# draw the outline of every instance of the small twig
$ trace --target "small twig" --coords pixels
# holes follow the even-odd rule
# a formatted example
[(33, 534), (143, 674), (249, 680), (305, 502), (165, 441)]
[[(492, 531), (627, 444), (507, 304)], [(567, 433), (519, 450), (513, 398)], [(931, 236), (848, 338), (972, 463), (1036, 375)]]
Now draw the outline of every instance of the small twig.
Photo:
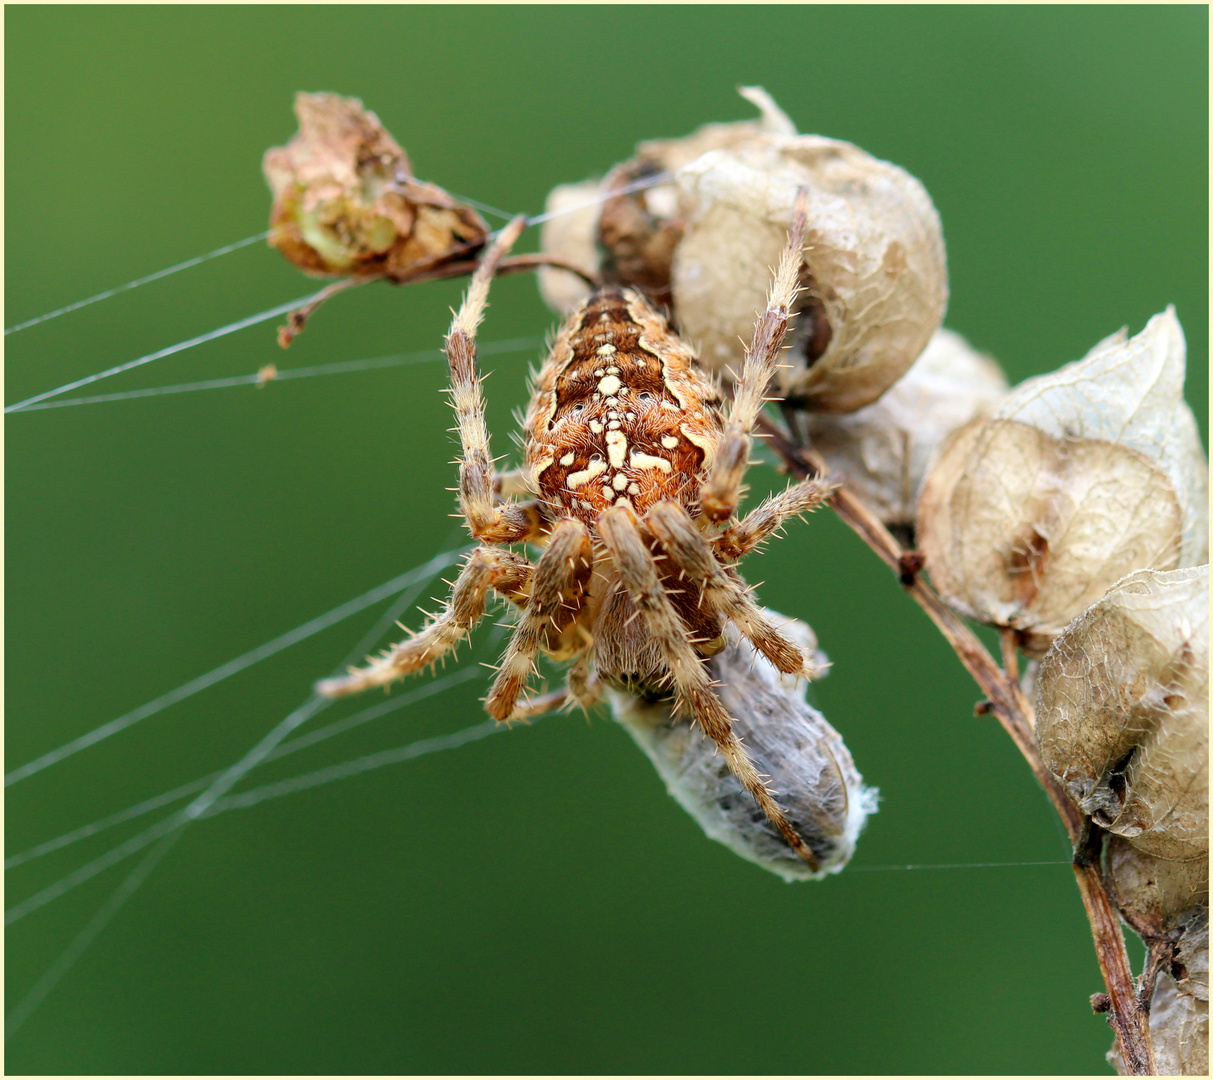
[(307, 304), (290, 312), (287, 317), (287, 323), (278, 329), (278, 344), (284, 349), (288, 347), (296, 336), (302, 332), (312, 314), (330, 298), (340, 292), (381, 279), (378, 275), (344, 279), (330, 284), (314, 296)]
[[(412, 284), (472, 275), (480, 263), (478, 259), (469, 259), (457, 262), (438, 263), (435, 258), (414, 264), (416, 269), (403, 276), (395, 277), (384, 274), (369, 274), (340, 280), (326, 287), (305, 305), (289, 313), (287, 324), (279, 328), (278, 339), (281, 347), (286, 348), (305, 328), (308, 320), (322, 304), (339, 292), (375, 281), (388, 280), (395, 284)], [(597, 288), (600, 282), (593, 274), (563, 259), (539, 253), (514, 256), (501, 261), (496, 272), (496, 277), (535, 270), (545, 267), (563, 270), (579, 277), (591, 288)]]
[[(1052, 801), (1075, 848), (1074, 872), (1091, 928), (1096, 954), (1107, 992), (1109, 1022), (1116, 1033), (1119, 1049), (1128, 1075), (1156, 1075), (1146, 1013), (1142, 1008), (1130, 967), (1121, 926), (1102, 878), (1097, 845), (1094, 859), (1086, 841), (1101, 846), (1102, 836), (1090, 834), (1088, 822), (1042, 762), (1034, 738), (1034, 710), (1018, 684), (1017, 642), (1003, 638), (1003, 669), (998, 665), (973, 632), (916, 573), (921, 564), (908, 573), (907, 552), (864, 503), (842, 486), (832, 496), (831, 507), (898, 576), (903, 586), (935, 624), (984, 693), (988, 708), (1005, 728)], [(819, 456), (792, 443), (765, 415), (758, 422), (790, 471), (800, 479), (828, 475), (828, 468)]]
[(1169, 968), (1175, 957), (1175, 943), (1168, 939), (1155, 939), (1149, 941), (1147, 958), (1139, 984), (1138, 994), (1140, 1006), (1145, 1012), (1149, 1013), (1158, 975), (1162, 971)]
[(1018, 653), (1018, 633), (1013, 627), (1002, 627), (1000, 631), (1000, 641), (1003, 664), (1003, 671), (1007, 680), (1018, 683), (1020, 679)]

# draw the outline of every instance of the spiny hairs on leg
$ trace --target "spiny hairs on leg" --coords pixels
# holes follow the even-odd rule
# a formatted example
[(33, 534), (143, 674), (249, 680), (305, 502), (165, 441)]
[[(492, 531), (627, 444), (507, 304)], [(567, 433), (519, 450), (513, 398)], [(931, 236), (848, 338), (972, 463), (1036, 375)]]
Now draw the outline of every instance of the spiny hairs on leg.
[(780, 832), (786, 842), (814, 871), (820, 867), (817, 858), (789, 821), (732, 729), (732, 720), (712, 688), (707, 669), (689, 641), (687, 631), (662, 586), (656, 564), (642, 536), (634, 514), (625, 505), (605, 510), (598, 518), (600, 534), (613, 555), (626, 589), (662, 652), (674, 686), (677, 710), (691, 716), (717, 745), (734, 774), (755, 799), (764, 814)]
[(483, 317), (492, 278), (500, 262), (526, 225), (525, 218), (519, 217), (506, 226), (480, 263), (445, 340), (451, 378), (450, 390), (462, 449), (459, 467), (461, 508), (473, 537), (490, 542), (506, 543), (529, 539), (533, 534), (532, 522), (514, 504), (494, 505), (495, 480), (489, 433), (484, 418), (484, 402), (475, 344), (477, 328)]
[(722, 534), (713, 541), (716, 550), (724, 558), (735, 561), (754, 550), (778, 531), (788, 518), (795, 517), (811, 512), (827, 502), (839, 485), (826, 479), (808, 478), (790, 486), (782, 492), (767, 498), (741, 521), (730, 524)]
[(470, 553), (453, 587), (450, 598), (441, 612), (413, 637), (390, 648), (384, 655), (373, 660), (364, 667), (350, 670), (349, 674), (320, 681), (315, 685), (316, 692), (327, 697), (347, 696), (377, 686), (383, 686), (440, 660), (467, 636), (484, 615), (487, 590), (492, 588), (516, 603), (524, 602), (534, 569), (526, 559), (508, 551), (482, 547)]
[(646, 523), (658, 540), (664, 553), (687, 579), (700, 588), (702, 606), (734, 623), (744, 636), (781, 672), (810, 677), (812, 667), (796, 644), (785, 638), (765, 616), (738, 579), (718, 562), (710, 544), (682, 506), (672, 501), (664, 501), (655, 505), (646, 516)]
[(727, 521), (736, 510), (748, 461), (751, 429), (761, 409), (782, 348), (792, 307), (796, 296), (803, 250), (807, 234), (808, 190), (801, 188), (797, 194), (789, 236), (771, 287), (765, 312), (758, 319), (750, 347), (746, 351), (742, 371), (734, 390), (734, 398), (711, 471), (702, 488), (701, 507), (709, 520), (718, 523)]
[(509, 643), (502, 663), (485, 703), (487, 713), (499, 721), (509, 720), (514, 713), (516, 703), (533, 669), (548, 629), (558, 629), (563, 621), (572, 621), (580, 607), (592, 566), (592, 545), (586, 525), (577, 520), (564, 518), (553, 531), (548, 546), (536, 565), (529, 597), (523, 608), (523, 615)]

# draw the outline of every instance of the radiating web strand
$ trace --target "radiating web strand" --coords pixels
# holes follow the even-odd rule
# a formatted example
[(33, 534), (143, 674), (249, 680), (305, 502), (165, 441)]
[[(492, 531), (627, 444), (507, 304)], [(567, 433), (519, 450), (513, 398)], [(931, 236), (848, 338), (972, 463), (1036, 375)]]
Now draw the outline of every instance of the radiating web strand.
[[(308, 734), (285, 742), (266, 758), (266, 763), (270, 763), (358, 727), (480, 675), (479, 666), (469, 666), (422, 686), (360, 711)], [(145, 800), (6, 858), (4, 868), (11, 869), (178, 801), (203, 789), (221, 774), (218, 770), (205, 776)], [(390, 616), (393, 622), (399, 605), (394, 605), (380, 622), (385, 624)], [(500, 640), (502, 633), (495, 631), (490, 635), (488, 645)]]
[[(38, 909), (118, 862), (154, 842), (170, 828), (184, 827), (276, 748), (283, 738), (317, 712), (331, 705), (334, 701), (313, 695), (282, 721), (240, 761), (213, 777), (209, 787), (188, 806), (81, 867), (6, 911), (5, 921), (7, 925)], [(382, 637), (385, 632), (447, 563), (441, 561), (449, 555), (457, 556), (463, 552), (447, 552), (435, 557), (421, 567), (400, 577), (410, 577), (409, 587), (348, 654), (336, 671), (341, 672), (352, 663), (359, 661)], [(425, 571), (427, 576), (418, 577), (419, 571)], [(372, 592), (381, 593), (383, 587)]]
[[(144, 285), (164, 278), (251, 245), (267, 238), (271, 234), (269, 229), (184, 261), (27, 320), (4, 329), (5, 336), (51, 320)], [(508, 221), (515, 216), (490, 204), (453, 192), (449, 192), (457, 201)], [(654, 177), (646, 177), (609, 195), (630, 193), (672, 179), (677, 173), (665, 173)], [(539, 224), (561, 214), (596, 205), (599, 199), (548, 214), (537, 215), (528, 219), (528, 225)]]
[(283, 315), (309, 302), (319, 294), (311, 294), (244, 318), (224, 326), (97, 373), (78, 379), (5, 407), (4, 414), (22, 411), (27, 407), (78, 388), (183, 351)]
[(10, 772), (4, 777), (6, 787), (30, 776), (181, 701), (310, 636), (419, 581), (428, 581), (442, 569), (458, 561), (467, 549), (442, 553), (425, 563), (337, 607), (206, 673)]
[(1056, 866), (1072, 866), (1072, 860), (1044, 860), (1040, 861), (998, 862), (942, 864), (899, 864), (872, 866), (849, 866), (846, 872), (874, 872), (963, 869)]
[(93, 941), (97, 938), (182, 835), (178, 829), (164, 836), (94, 915), (80, 932), (42, 975), (27, 994), (5, 1018), (5, 1038), (6, 1042), (19, 1030), (41, 1003), (68, 972)]
[(269, 235), (269, 229), (257, 234), (223, 246), (203, 255), (194, 257), (169, 267), (110, 289), (7, 328), (3, 331), (5, 336), (64, 315), (103, 300), (163, 278), (266, 239)]
[[(3, 867), (8, 870), (171, 804), (202, 790), (221, 774), (219, 770), (157, 795), (6, 858)], [(285, 742), (265, 760), (267, 764), (387, 715), (481, 674), (477, 667), (464, 669), (360, 711), (308, 734)]]
[[(55, 960), (6, 1019), (6, 1041), (17, 1031), (116, 915), (176, 842), (191, 821), (206, 815), (209, 808), (244, 775), (273, 752), (274, 744), (316, 712), (332, 702), (313, 696), (281, 722), (239, 762), (211, 784), (207, 790), (183, 810), (167, 819), (168, 823), (177, 823), (168, 831), (162, 830), (163, 822), (140, 836), (157, 833), (150, 842), (159, 841), (98, 911), (81, 932)], [(402, 596), (352, 650), (337, 670), (356, 660), (377, 641), (392, 619), (413, 601), (425, 582), (418, 582), (406, 601)], [(458, 734), (445, 740), (451, 746)]]
[[(240, 386), (258, 386), (268, 381), (259, 373), (182, 384), (142, 389), (107, 394), (47, 401), (24, 407), (20, 411), (25, 412), (79, 405), (106, 403), (147, 397)], [(446, 360), (442, 349), (430, 349), (408, 354), (400, 354), (277, 371), (270, 381), (277, 382), (310, 377), (412, 365)], [(487, 343), (477, 349), (481, 355), (503, 354), (542, 346), (544, 340), (538, 336)]]
[[(5, 407), (5, 414), (23, 411), (36, 404), (75, 389), (241, 330), (305, 306), (320, 295), (321, 291), (243, 319), (112, 368), (71, 382)], [(602, 203), (611, 197), (653, 186), (673, 178), (677, 173), (662, 173), (609, 192), (600, 192), (597, 197), (583, 203), (527, 218), (527, 225), (538, 224), (559, 216)], [(496, 230), (489, 238), (496, 238), (503, 230)]]

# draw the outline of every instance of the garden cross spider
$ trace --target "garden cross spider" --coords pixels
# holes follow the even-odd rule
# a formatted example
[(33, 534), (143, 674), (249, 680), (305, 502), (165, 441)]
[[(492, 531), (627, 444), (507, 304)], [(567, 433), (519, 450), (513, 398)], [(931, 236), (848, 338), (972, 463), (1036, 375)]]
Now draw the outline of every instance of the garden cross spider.
[[(752, 432), (785, 337), (806, 238), (807, 195), (799, 193), (789, 238), (729, 407), (688, 346), (636, 291), (601, 287), (566, 321), (536, 379), (523, 430), (524, 465), (516, 481), (527, 502), (494, 495), (505, 486), (493, 469), (474, 339), (495, 269), (525, 226), (521, 217), (507, 226), (479, 265), (445, 342), (461, 445), (460, 509), (479, 545), (465, 561), (443, 610), (413, 636), (357, 670), (317, 684), (322, 695), (338, 696), (385, 684), (437, 661), (458, 644), (483, 617), (490, 588), (518, 607), (521, 614), (485, 703), (488, 714), (500, 721), (533, 716), (565, 704), (591, 705), (608, 687), (654, 699), (673, 696), (678, 712), (693, 717), (790, 846), (815, 871), (819, 859), (791, 825), (739, 740), (706, 670), (705, 659), (724, 648), (728, 621), (781, 671), (812, 677), (813, 663), (763, 615), (733, 565), (773, 534), (785, 520), (818, 507), (832, 490), (823, 480), (805, 480), (766, 500), (743, 519), (736, 519)], [(519, 703), (540, 652), (571, 664), (564, 690)], [(536, 563), (504, 546), (521, 541), (544, 548)]]

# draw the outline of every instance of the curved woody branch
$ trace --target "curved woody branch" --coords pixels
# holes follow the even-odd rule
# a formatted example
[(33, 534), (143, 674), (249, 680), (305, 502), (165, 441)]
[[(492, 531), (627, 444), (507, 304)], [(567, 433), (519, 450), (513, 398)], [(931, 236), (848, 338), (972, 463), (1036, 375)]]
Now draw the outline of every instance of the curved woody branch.
[[(924, 561), (918, 552), (907, 552), (864, 503), (844, 487), (837, 488), (830, 504), (841, 519), (897, 574), (904, 588), (935, 624), (987, 698), (978, 707), (980, 713), (992, 713), (1004, 727), (1052, 801), (1074, 847), (1073, 870), (1089, 921), (1098, 961), (1107, 992), (1107, 1010), (1128, 1075), (1153, 1075), (1157, 1072), (1149, 1033), (1148, 1016), (1135, 985), (1120, 924), (1101, 873), (1099, 854), (1103, 835), (1089, 824), (1041, 761), (1034, 735), (1034, 710), (1015, 678), (1014, 644), (1003, 642), (1008, 670), (1000, 667), (974, 633), (920, 576)], [(769, 446), (777, 453), (790, 472), (799, 479), (827, 475), (828, 469), (820, 457), (792, 442), (773, 422), (764, 416), (759, 420)]]

